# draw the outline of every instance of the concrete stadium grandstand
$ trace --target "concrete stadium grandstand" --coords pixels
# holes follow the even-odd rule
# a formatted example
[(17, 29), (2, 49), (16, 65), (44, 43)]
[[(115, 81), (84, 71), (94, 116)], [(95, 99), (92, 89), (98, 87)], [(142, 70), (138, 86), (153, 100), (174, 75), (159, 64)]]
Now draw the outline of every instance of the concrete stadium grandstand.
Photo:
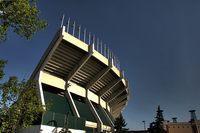
[(69, 20), (67, 26), (62, 25), (38, 64), (31, 77), (37, 81), (39, 94), (43, 105), (50, 103), (49, 109), (43, 114), (39, 125), (34, 125), (30, 128), (23, 130), (23, 132), (40, 132), (44, 133), (57, 132), (61, 132), (66, 129), (70, 132), (78, 133), (103, 132), (114, 132), (114, 120), (123, 110), (127, 103), (129, 96), (128, 83), (119, 67), (119, 62), (112, 52), (107, 48), (97, 39), (85, 30), (81, 31), (80, 27), (75, 27), (75, 23), (71, 26)]

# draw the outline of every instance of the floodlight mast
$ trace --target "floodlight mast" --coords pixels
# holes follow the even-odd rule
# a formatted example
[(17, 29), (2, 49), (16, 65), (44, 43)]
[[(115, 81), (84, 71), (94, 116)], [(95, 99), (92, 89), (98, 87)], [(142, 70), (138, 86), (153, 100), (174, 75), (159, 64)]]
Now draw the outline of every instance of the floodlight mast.
[(142, 121), (144, 125), (144, 130), (146, 130), (145, 120)]
[(62, 28), (64, 23), (64, 19), (65, 15), (63, 13), (61, 20), (61, 28)]

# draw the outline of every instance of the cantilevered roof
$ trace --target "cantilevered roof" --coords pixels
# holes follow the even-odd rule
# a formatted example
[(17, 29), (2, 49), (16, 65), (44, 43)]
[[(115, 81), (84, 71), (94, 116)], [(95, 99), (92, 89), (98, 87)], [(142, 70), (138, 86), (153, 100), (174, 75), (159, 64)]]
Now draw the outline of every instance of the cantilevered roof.
[(107, 57), (102, 54), (102, 51), (100, 52), (94, 48), (94, 44), (89, 45), (66, 32), (64, 25), (57, 33), (48, 48), (45, 52), (38, 65), (33, 73), (31, 77), (35, 79), (37, 76), (38, 72), (42, 71), (49, 74), (65, 80), (66, 82), (70, 81), (91, 91), (102, 98), (103, 100), (107, 102), (110, 107), (112, 111), (112, 116), (117, 117), (123, 109), (127, 103), (129, 95), (128, 86), (128, 81), (124, 77), (123, 72), (116, 67), (112, 57)]

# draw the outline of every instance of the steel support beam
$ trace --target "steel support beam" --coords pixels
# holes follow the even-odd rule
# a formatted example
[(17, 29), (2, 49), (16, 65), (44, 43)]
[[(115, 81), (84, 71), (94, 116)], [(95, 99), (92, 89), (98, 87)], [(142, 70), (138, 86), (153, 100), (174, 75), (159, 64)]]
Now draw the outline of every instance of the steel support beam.
[(109, 60), (109, 66), (101, 70), (90, 82), (86, 85), (86, 89), (89, 89), (96, 83), (105, 75), (109, 72), (113, 65), (113, 60)]
[(112, 126), (111, 127), (112, 133), (114, 130), (114, 126), (115, 126), (109, 115), (107, 113), (102, 107), (103, 106), (99, 105), (98, 106), (100, 109), (104, 114), (104, 116), (105, 114), (107, 118), (110, 122)]
[(86, 97), (86, 99), (85, 99), (87, 104), (88, 104), (91, 111), (93, 115), (94, 115), (97, 122), (97, 132), (100, 132), (98, 133), (103, 132), (103, 123), (100, 118), (94, 107), (89, 99)]
[(116, 118), (119, 116), (123, 109), (123, 105), (122, 107), (116, 110), (111, 114)]
[(72, 111), (75, 116), (80, 118), (80, 116), (75, 104), (73, 99), (69, 91), (68, 90), (68, 86), (66, 86), (65, 91), (65, 93), (64, 94), (68, 101), (71, 109), (72, 109)]
[(124, 107), (124, 105), (121, 106), (116, 109), (112, 111), (114, 112), (112, 112), (113, 114), (121, 112)]
[(31, 80), (32, 79), (37, 75), (37, 72), (42, 71), (52, 56), (55, 50), (56, 50), (63, 38), (63, 33), (65, 30), (65, 26), (63, 26), (56, 34), (52, 41), (51, 42), (49, 46), (45, 52), (45, 53), (42, 57), (39, 63), (34, 71), (31, 76)]
[(116, 86), (122, 79), (123, 78), (120, 78), (116, 79), (110, 83), (101, 90), (99, 92), (99, 96), (102, 97), (105, 93), (113, 88), (115, 87), (113, 86)]
[(115, 118), (117, 118), (119, 116), (123, 109), (123, 107), (120, 108), (115, 111), (113, 112), (115, 113), (112, 113)]
[(38, 92), (41, 100), (42, 106), (43, 104), (43, 109), (45, 109), (46, 110), (44, 97), (42, 85), (41, 78), (41, 71), (39, 71), (34, 80), (37, 80), (38, 78), (38, 81), (36, 85), (39, 90)]
[(86, 55), (81, 58), (81, 59), (77, 64), (68, 75), (66, 79), (66, 82), (70, 81), (82, 67), (90, 58), (92, 56), (94, 49), (94, 45), (89, 45), (89, 51)]
[(119, 103), (128, 97), (128, 93), (119, 97), (115, 100), (110, 103), (110, 105), (114, 105)]
[(126, 105), (127, 101), (127, 100), (121, 102), (120, 103), (115, 105), (115, 106), (112, 107), (112, 111), (115, 112), (115, 110), (121, 107)]
[(109, 96), (106, 100), (106, 102), (110, 103), (108, 102), (110, 102), (121, 94), (125, 91), (126, 91), (127, 87), (122, 87), (124, 88), (119, 88), (110, 95), (112, 96)]

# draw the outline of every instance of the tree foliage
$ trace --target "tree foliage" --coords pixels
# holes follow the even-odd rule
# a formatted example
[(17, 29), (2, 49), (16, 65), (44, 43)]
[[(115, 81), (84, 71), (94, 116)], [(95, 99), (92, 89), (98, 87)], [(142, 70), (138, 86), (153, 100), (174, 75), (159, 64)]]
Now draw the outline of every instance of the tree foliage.
[(166, 132), (163, 128), (164, 117), (163, 116), (163, 110), (160, 109), (160, 106), (158, 106), (157, 113), (155, 119), (155, 121), (151, 123), (150, 124), (149, 132), (152, 133), (166, 133)]
[(7, 37), (7, 32), (11, 29), (21, 37), (25, 37), (25, 38), (29, 39), (31, 38), (33, 34), (47, 26), (47, 22), (39, 18), (39, 10), (37, 9), (36, 2), (35, 0), (0, 0), (0, 41), (5, 41)]
[(0, 60), (0, 80), (3, 78), (4, 74), (4, 73), (3, 69), (5, 65), (5, 64), (8, 62), (4, 60)]
[[(30, 80), (26, 81), (19, 81), (16, 77), (12, 76), (14, 77), (10, 77), (8, 81), (0, 84), (0, 132), (5, 131), (3, 132), (10, 133), (14, 133), (18, 131), (20, 129), (25, 128), (29, 126), (34, 122), (39, 119), (42, 112), (44, 111), (38, 96), (36, 89), (36, 84), (35, 82)], [(0, 61), (0, 76), (2, 80), (4, 74), (3, 69), (6, 62), (1, 60)]]
[(118, 118), (117, 117), (114, 124), (115, 124), (116, 133), (121, 133), (125, 131), (124, 127), (126, 127), (127, 123), (126, 123), (124, 118), (123, 117), (121, 113)]

